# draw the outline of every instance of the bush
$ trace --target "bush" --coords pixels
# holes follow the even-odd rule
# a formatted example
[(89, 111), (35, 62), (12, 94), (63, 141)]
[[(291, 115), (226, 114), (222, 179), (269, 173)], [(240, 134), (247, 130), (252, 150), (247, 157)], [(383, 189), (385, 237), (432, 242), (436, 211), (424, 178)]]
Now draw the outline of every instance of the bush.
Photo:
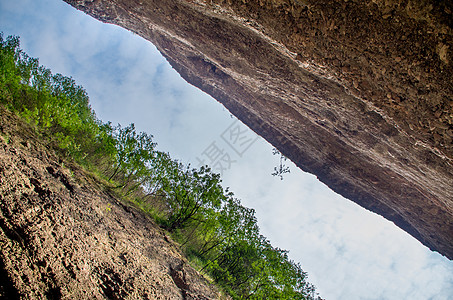
[(196, 169), (186, 166), (171, 158), (169, 154), (157, 150), (151, 135), (137, 132), (133, 123), (126, 127), (112, 125), (98, 120), (89, 104), (89, 99), (84, 89), (71, 78), (58, 74), (53, 75), (49, 70), (39, 65), (38, 60), (27, 56), (19, 47), (19, 38), (11, 36), (5, 39), (0, 33), (0, 103), (21, 116), (28, 122), (36, 125), (53, 141), (64, 155), (88, 168), (96, 168), (97, 172), (113, 184), (119, 193), (156, 218), (157, 222), (174, 234), (190, 257), (195, 258), (202, 272), (206, 272), (235, 299), (314, 299), (314, 287), (306, 281), (306, 275), (299, 265), (288, 259), (287, 252), (273, 247), (265, 237), (260, 235), (254, 210), (242, 206), (229, 190), (222, 187), (220, 175), (212, 173), (207, 166)]

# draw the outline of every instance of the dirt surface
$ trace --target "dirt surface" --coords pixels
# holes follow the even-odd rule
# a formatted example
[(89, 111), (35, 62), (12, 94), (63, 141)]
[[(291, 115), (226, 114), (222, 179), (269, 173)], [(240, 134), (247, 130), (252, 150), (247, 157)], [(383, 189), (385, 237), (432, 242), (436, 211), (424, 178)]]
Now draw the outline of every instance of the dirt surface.
[(305, 171), (312, 173), (336, 192), (392, 221), (431, 249), (453, 258), (453, 130), (452, 1), (369, 0), (365, 1), (281, 0), (93, 0), (64, 0), (102, 21), (120, 25), (153, 42), (176, 70), (190, 83), (209, 93), (252, 129), (267, 140)]
[(219, 293), (187, 263), (175, 246), (162, 230), (136, 209), (122, 204), (91, 177), (75, 166), (68, 168), (58, 157), (38, 141), (34, 132), (0, 107), (0, 248), (0, 298), (5, 299), (178, 299), (220, 299)]

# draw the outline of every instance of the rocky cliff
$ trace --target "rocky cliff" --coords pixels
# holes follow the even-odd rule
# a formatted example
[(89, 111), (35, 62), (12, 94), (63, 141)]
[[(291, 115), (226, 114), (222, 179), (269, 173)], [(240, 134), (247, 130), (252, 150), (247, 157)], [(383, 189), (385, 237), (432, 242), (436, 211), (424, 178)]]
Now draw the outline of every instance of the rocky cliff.
[(450, 1), (374, 0), (326, 1), (322, 0), (66, 0), (66, 2), (100, 20), (122, 26), (153, 42), (175, 69), (190, 83), (209, 93), (252, 129), (275, 146), (303, 170), (314, 174), (336, 192), (392, 221), (431, 249), (453, 258), (453, 130), (452, 5)]
[(122, 204), (89, 175), (76, 166), (70, 168), (47, 147), (39, 142), (40, 138), (27, 126), (0, 106), (0, 299), (188, 299), (220, 299), (220, 293), (188, 265), (176, 246), (157, 225), (152, 222), (140, 211)]

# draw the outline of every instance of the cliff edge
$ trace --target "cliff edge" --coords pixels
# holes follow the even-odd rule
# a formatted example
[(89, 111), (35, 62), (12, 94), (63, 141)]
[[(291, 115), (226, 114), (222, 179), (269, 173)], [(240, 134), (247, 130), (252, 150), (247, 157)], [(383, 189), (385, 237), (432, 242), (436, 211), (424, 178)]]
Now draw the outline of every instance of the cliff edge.
[(166, 299), (221, 299), (219, 292), (188, 264), (176, 246), (157, 225), (137, 209), (122, 204), (92, 177), (76, 166), (67, 167), (40, 139), (32, 129), (0, 105), (0, 245), (2, 250), (0, 254), (0, 298), (9, 299)]
[(152, 42), (187, 81), (213, 96), (242, 121), (276, 147), (303, 170), (314, 174), (336, 192), (392, 221), (431, 249), (453, 259), (453, 132), (452, 3), (447, 1), (373, 0), (362, 1), (264, 0), (66, 0), (64, 1), (100, 20), (122, 26)]

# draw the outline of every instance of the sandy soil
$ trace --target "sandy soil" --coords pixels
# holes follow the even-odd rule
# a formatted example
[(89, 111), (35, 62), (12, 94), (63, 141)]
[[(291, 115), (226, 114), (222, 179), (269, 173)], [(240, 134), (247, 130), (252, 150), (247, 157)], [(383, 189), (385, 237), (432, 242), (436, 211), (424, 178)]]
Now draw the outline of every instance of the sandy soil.
[(0, 298), (13, 299), (194, 299), (219, 299), (219, 294), (209, 283), (190, 267), (169, 237), (141, 212), (118, 201), (94, 179), (79, 168), (60, 159), (55, 153), (40, 142), (40, 138), (26, 125), (0, 107), (0, 249)]

